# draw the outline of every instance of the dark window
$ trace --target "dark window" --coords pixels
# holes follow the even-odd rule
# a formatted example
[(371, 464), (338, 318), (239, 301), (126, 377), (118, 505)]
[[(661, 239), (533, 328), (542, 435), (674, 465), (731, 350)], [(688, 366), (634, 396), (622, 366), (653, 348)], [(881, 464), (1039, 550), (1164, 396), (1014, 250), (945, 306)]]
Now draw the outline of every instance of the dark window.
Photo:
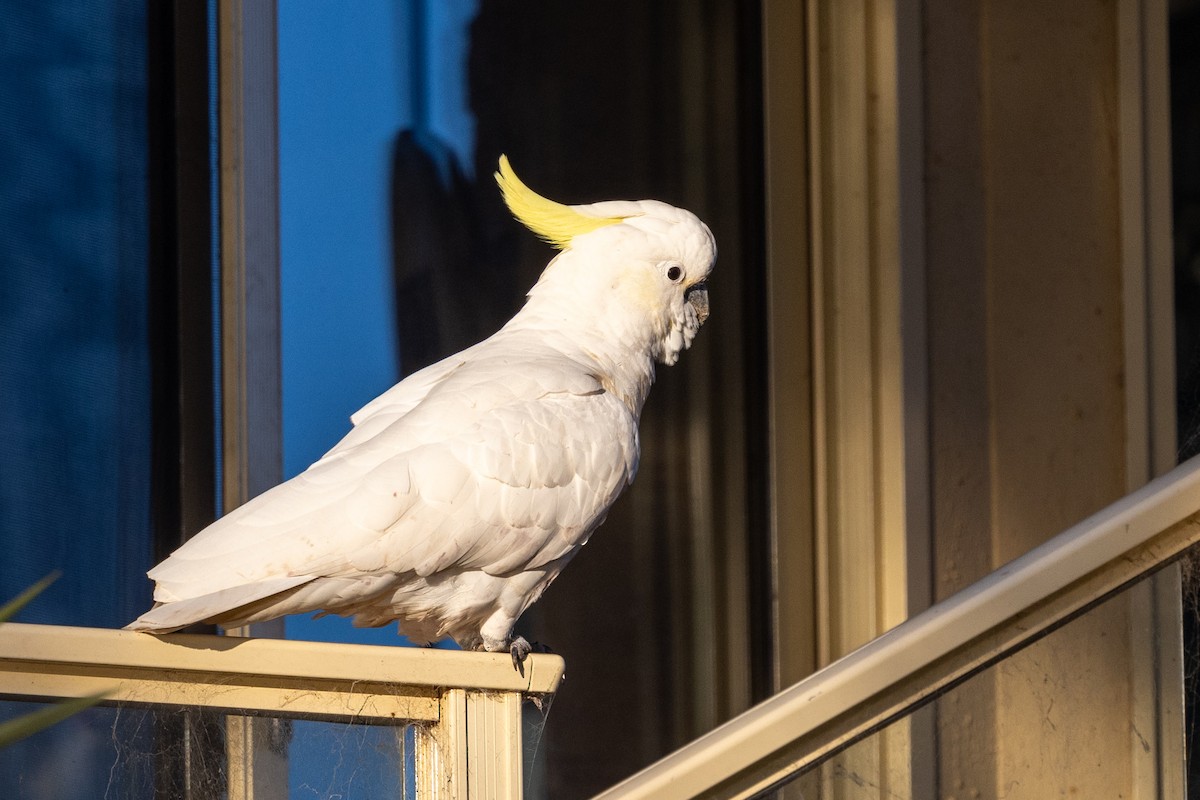
[(56, 568), (63, 578), (22, 616), (23, 620), (94, 626), (121, 625), (149, 599), (148, 585), (138, 578), (150, 562), (151, 363), (148, 339), (147, 134), (147, 58), (145, 8), (130, 2), (107, 8), (80, 2), (8, 9), (1, 37), (0, 148), (6, 163), (0, 183), (0, 243), (4, 285), (0, 297), (0, 404), (5, 418), (0, 430), (0, 537), (6, 556), (0, 560), (0, 593), (8, 597)]
[[(8, 599), (49, 572), (61, 572), (59, 580), (17, 617), (22, 622), (101, 627), (121, 627), (150, 605), (151, 586), (144, 573), (157, 558), (214, 515), (212, 342), (210, 11), (208, 3), (126, 2), (100, 5), (82, 0), (59, 0), (6, 7), (0, 35), (0, 381), (0, 599)], [(22, 786), (27, 797), (94, 797), (97, 787), (123, 785), (125, 765), (114, 769), (111, 754), (118, 733), (110, 711), (82, 715), (0, 753), (0, 787)], [(22, 713), (24, 703), (0, 705), (0, 718)], [(164, 776), (183, 772), (165, 761), (158, 765)]]

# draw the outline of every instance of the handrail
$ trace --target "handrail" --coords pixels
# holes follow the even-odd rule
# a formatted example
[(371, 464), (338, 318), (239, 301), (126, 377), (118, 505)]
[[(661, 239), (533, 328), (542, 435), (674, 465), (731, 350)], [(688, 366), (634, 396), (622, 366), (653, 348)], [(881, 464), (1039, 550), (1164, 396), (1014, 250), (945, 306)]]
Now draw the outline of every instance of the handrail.
[(561, 682), (564, 661), (553, 654), (533, 654), (526, 660), (524, 677), (516, 672), (508, 655), (410, 648), (182, 634), (158, 636), (129, 631), (8, 623), (0, 625), (0, 697), (36, 700), (105, 694), (106, 702), (137, 705), (201, 707), (242, 714), (390, 724), (417, 723), (418, 797), (477, 799), (520, 798), (522, 786), (521, 708), (524, 696), (552, 694)]
[(1194, 458), (958, 593), (685, 746), (594, 798), (600, 800), (749, 797), (782, 782), (785, 778), (875, 731), (943, 690), (1026, 645), (1097, 604), (1121, 588), (1159, 568), (1200, 539), (1200, 459)]

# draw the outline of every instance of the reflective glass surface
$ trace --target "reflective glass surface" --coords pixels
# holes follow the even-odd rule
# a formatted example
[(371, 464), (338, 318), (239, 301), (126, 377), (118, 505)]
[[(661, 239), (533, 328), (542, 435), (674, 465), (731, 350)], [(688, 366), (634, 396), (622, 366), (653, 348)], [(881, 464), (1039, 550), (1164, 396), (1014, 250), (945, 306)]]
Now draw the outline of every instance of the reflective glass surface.
[[(2, 796), (14, 800), (131, 800), (160, 797), (199, 799), (239, 795), (238, 781), (272, 789), (262, 796), (296, 798), (415, 797), (414, 757), (415, 728), (404, 725), (373, 725), (229, 715), (190, 707), (163, 709), (96, 707), (0, 751), (0, 774), (6, 775)], [(0, 720), (11, 719), (39, 707), (35, 703), (0, 702)]]
[(97, 626), (122, 625), (149, 603), (149, 586), (142, 576), (150, 561), (151, 467), (151, 362), (148, 335), (148, 246), (147, 24), (145, 3), (95, 4), (80, 0), (7, 6), (0, 32), (0, 247), (0, 556), (0, 598), (8, 599), (54, 569), (63, 577), (20, 617), (22, 621)]

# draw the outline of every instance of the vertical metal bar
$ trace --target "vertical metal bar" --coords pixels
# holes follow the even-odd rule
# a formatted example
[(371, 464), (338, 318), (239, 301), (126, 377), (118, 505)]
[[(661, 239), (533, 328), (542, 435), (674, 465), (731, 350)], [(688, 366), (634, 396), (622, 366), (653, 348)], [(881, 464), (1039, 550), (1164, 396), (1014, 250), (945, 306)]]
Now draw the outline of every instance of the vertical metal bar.
[(467, 693), (465, 689), (448, 689), (443, 691), (440, 701), (440, 717), (435, 725), (418, 731), (416, 739), (416, 785), (418, 800), (465, 800), (468, 796), (467, 755), (467, 732), (468, 728)]
[[(891, 494), (896, 513), (903, 514), (903, 532), (895, 543), (904, 550), (886, 554), (903, 562), (903, 616), (908, 617), (927, 609), (934, 601), (933, 540), (931, 507), (929, 359), (925, 238), (925, 125), (922, 3), (915, 0), (883, 0), (890, 11), (889, 26), (876, 26), (876, 33), (894, 37), (895, 132), (885, 146), (895, 148), (895, 183), (896, 248), (898, 293), (899, 373), (888, 376), (896, 381), (901, 401), (889, 407), (902, 416), (886, 420), (897, 438), (899, 463), (888, 464), (899, 473), (899, 484)], [(902, 794), (906, 789), (912, 798), (937, 796), (936, 716), (931, 708), (910, 715), (903, 730), (904, 742), (890, 742), (888, 787)]]
[(438, 724), (417, 732), (415, 757), (417, 796), (420, 800), (521, 800), (523, 787), (523, 763), (521, 721), (522, 696), (517, 692), (480, 691), (463, 689), (448, 689), (443, 692), (440, 703), (440, 716)]
[[(218, 53), (220, 158), (222, 435), (223, 449), (223, 503), (227, 512), (282, 480), (282, 458), (280, 346), (277, 76), (276, 6), (273, 1), (218, 0)], [(287, 797), (287, 754), (282, 742), (273, 747), (269, 721), (230, 716), (227, 720), (228, 788), (230, 800), (262, 800)], [(282, 635), (282, 621), (266, 626), (254, 626), (254, 635)]]
[(1185, 718), (1185, 695), (1182, 590), (1181, 565), (1176, 563), (1169, 566), (1148, 582), (1154, 593), (1152, 601), (1155, 617), (1152, 627), (1169, 634), (1158, 642), (1154, 654), (1161, 683), (1154, 695), (1156, 710), (1156, 732), (1160, 745), (1157, 754), (1157, 797), (1166, 800), (1185, 797), (1187, 793), (1187, 781)]
[(485, 692), (469, 691), (466, 696), (467, 706), (467, 775), (468, 797), (474, 800), (520, 800), (522, 793), (521, 696), (514, 692)]
[(221, 229), (224, 444), (224, 497), (226, 509), (236, 507), (280, 481), (282, 466), (280, 349), (278, 159), (276, 5), (270, 1), (248, 3), (241, 0), (219, 0)]
[(795, 44), (806, 40), (805, 9), (785, 0), (763, 0), (763, 47), (765, 187), (767, 285), (768, 413), (769, 420), (772, 589), (773, 692), (816, 670), (815, 552), (811, 530), (813, 526), (813, 429), (810, 294), (810, 215), (806, 155), (808, 148), (806, 77), (809, 71), (804, 52)]
[[(177, 0), (147, 3), (148, 71), (148, 119), (150, 219), (150, 340), (154, 349), (153, 443), (155, 560), (160, 560), (211, 521), (216, 513), (212, 331), (212, 178), (210, 169), (208, 4)], [(224, 795), (221, 774), (223, 743), (219, 716), (202, 709), (155, 716), (155, 785), (157, 795), (196, 800), (208, 800)]]
[[(1167, 9), (1164, 0), (1121, 0), (1117, 7), (1119, 112), (1121, 250), (1125, 363), (1126, 487), (1131, 491), (1174, 466), (1176, 441), (1173, 306), (1173, 269), (1170, 228), (1169, 107), (1167, 95)], [(1142, 799), (1183, 797), (1185, 790), (1181, 592), (1178, 566), (1173, 566), (1131, 591), (1130, 649), (1144, 657), (1131, 659), (1132, 725), (1135, 734), (1131, 756), (1135, 797)]]
[(216, 511), (212, 349), (211, 254), (213, 231), (210, 222), (210, 204), (213, 190), (209, 165), (209, 97), (206, 4), (180, 1), (147, 5), (149, 38), (148, 80), (151, 98), (149, 114), (150, 270), (151, 291), (156, 301), (150, 308), (154, 354), (155, 499), (156, 557), (163, 557), (212, 520)]
[[(929, 604), (927, 433), (922, 216), (905, 199), (921, 197), (924, 158), (920, 73), (920, 7), (903, 0), (810, 1), (807, 27), (812, 288), (814, 507), (818, 621), (817, 662), (830, 662)], [(908, 786), (911, 737), (906, 723), (880, 738), (878, 749), (859, 748), (844, 755), (858, 774), (877, 775), (881, 785)]]

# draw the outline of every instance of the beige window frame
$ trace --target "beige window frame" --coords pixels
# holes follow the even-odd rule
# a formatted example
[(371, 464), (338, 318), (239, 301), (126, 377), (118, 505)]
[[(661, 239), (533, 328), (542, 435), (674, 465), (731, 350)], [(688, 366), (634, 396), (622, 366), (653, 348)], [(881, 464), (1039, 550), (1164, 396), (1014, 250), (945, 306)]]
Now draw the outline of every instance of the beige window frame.
[[(234, 733), (261, 717), (317, 718), (326, 721), (416, 726), (415, 777), (418, 797), (516, 800), (523, 795), (522, 708), (525, 700), (554, 694), (563, 676), (563, 660), (555, 655), (534, 654), (526, 661), (524, 678), (515, 671), (508, 654), (462, 653), (425, 649), (178, 634), (159, 637), (127, 631), (10, 623), (0, 627), (0, 695), (33, 699), (81, 697), (106, 692), (107, 702), (135, 706), (203, 708), (228, 711), (226, 733)], [(256, 775), (259, 751), (250, 737), (229, 735), (225, 738), (229, 797), (286, 797), (287, 780), (269, 784)]]
[[(925, 115), (922, 76), (923, 4), (893, 0), (763, 0), (763, 31), (768, 255), (773, 578), (776, 689), (794, 683), (929, 606), (933, 596), (928, 361), (925, 258)], [(1124, 475), (1129, 492), (1174, 464), (1173, 370), (1165, 4), (1162, 0), (1120, 0), (1112, 10), (1117, 33), (1118, 107), (1112, 130), (1118, 153), (1125, 384)], [(1127, 633), (1131, 652), (1154, 653), (1131, 668), (1139, 730), (1154, 731), (1149, 746), (1162, 754), (1157, 767), (1133, 777), (1144, 796), (1171, 796), (1180, 779), (1177, 721), (1170, 708), (1179, 686), (1159, 668), (1178, 647), (1178, 574), (1172, 568), (1129, 595), (1138, 623)], [(886, 765), (936, 763), (935, 731), (917, 718), (882, 737), (876, 759), (856, 765), (881, 786), (924, 796), (933, 777), (907, 768), (885, 774)]]
[(764, 1), (764, 67), (771, 425), (777, 658), (776, 687), (792, 682), (888, 629), (928, 603), (927, 555), (916, 532), (927, 528), (924, 409), (923, 261), (920, 204), (900, 202), (900, 197), (920, 197), (921, 110), (915, 62), (920, 52), (918, 6), (896, 2), (782, 2)]
[[(777, 656), (777, 682), (796, 680), (929, 605), (929, 513), (923, 185), (924, 139), (920, 4), (899, 1), (763, 0), (770, 387)], [(1122, 0), (1117, 6), (1120, 117), (1115, 128), (1120, 152), (1121, 233), (1126, 363), (1126, 487), (1129, 492), (1174, 465), (1174, 443), (1169, 144), (1166, 74), (1165, 5), (1161, 0)], [(794, 576), (812, 576), (816, 592)]]

